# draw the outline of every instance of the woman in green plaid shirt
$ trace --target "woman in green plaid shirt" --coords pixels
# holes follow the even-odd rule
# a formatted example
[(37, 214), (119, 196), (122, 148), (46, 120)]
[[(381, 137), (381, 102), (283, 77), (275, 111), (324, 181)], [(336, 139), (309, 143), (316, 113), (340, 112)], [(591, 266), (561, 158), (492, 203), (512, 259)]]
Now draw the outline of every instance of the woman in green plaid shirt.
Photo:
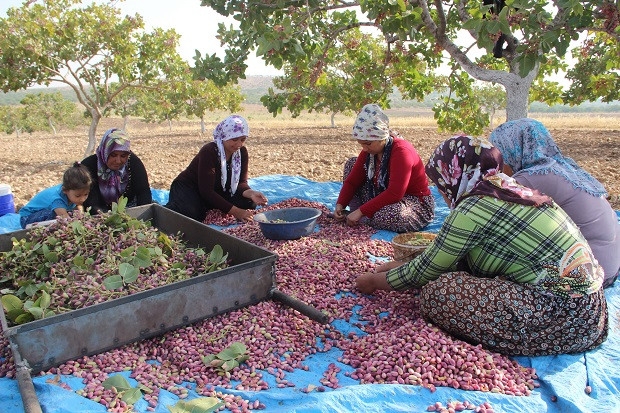
[(355, 283), (361, 292), (368, 294), (378, 289), (391, 290), (420, 289), (420, 312), (423, 317), (456, 337), (503, 354), (530, 356), (582, 352), (598, 346), (606, 339), (608, 330), (607, 307), (602, 287), (603, 273), (586, 241), (572, 220), (548, 196), (520, 185), (502, 172), (503, 162), (500, 152), (487, 141), (466, 136), (457, 136), (447, 140), (437, 147), (426, 166), (426, 173), (443, 195), (451, 210), (435, 240), (424, 252), (408, 263), (395, 261), (380, 265), (375, 272), (360, 275)]

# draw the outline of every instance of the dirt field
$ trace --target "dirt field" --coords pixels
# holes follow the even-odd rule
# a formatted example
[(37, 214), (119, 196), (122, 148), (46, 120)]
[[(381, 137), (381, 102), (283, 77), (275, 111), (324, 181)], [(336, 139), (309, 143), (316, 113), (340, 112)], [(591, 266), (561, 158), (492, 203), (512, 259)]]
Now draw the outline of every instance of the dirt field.
[[(341, 179), (342, 167), (347, 158), (357, 154), (359, 147), (350, 137), (350, 125), (331, 128), (328, 121), (312, 125), (294, 121), (286, 122), (253, 121), (250, 116), (250, 137), (246, 144), (250, 152), (250, 177), (272, 174), (299, 175), (315, 181), (332, 181)], [(0, 135), (0, 182), (12, 186), (17, 209), (25, 204), (36, 192), (60, 182), (63, 171), (74, 161), (82, 159), (87, 142), (86, 130), (67, 132), (60, 131), (56, 136), (44, 133), (26, 134), (17, 139), (15, 135)], [(202, 145), (211, 140), (211, 131), (217, 122), (207, 122), (207, 133), (203, 136), (197, 121), (173, 122), (171, 130), (168, 126), (146, 125), (133, 120), (127, 127), (133, 151), (145, 162), (152, 188), (167, 189), (174, 178), (189, 162)], [(610, 117), (602, 128), (576, 127), (570, 126), (548, 127), (565, 155), (572, 157), (604, 184), (610, 194), (610, 201), (615, 209), (620, 209), (620, 170), (617, 163), (620, 158), (620, 116)], [(396, 129), (416, 146), (423, 159), (427, 159), (436, 145), (453, 134), (440, 132), (434, 126), (408, 126), (407, 122), (402, 120)], [(122, 127), (120, 120), (106, 119), (99, 124), (99, 137), (108, 127)]]

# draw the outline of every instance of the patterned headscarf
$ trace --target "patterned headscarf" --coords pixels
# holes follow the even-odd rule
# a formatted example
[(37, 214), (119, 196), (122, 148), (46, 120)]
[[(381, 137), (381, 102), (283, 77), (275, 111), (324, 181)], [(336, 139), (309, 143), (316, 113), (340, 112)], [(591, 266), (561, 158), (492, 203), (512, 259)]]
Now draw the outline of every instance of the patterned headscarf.
[(366, 104), (358, 114), (353, 127), (352, 138), (360, 140), (381, 140), (385, 139), (390, 135), (389, 122), (388, 118), (378, 105), (374, 104)]
[[(217, 125), (213, 133), (214, 140), (217, 145), (220, 157), (221, 177), (221, 185), (224, 190), (226, 187), (227, 180), (226, 157), (223, 142), (234, 138), (245, 137), (249, 136), (249, 129), (247, 121), (241, 116), (235, 114), (229, 116)], [(235, 194), (240, 179), (241, 165), (241, 155), (239, 149), (232, 154), (231, 163), (232, 170), (231, 179), (231, 183), (230, 188), (231, 194)]]
[(110, 204), (117, 201), (124, 192), (128, 184), (130, 177), (128, 172), (127, 163), (124, 166), (115, 172), (107, 167), (108, 158), (112, 152), (116, 151), (125, 152), (130, 152), (130, 141), (126, 133), (120, 129), (112, 128), (105, 132), (99, 145), (96, 151), (98, 183), (101, 194), (106, 203)]
[(445, 193), (450, 201), (449, 207), (453, 209), (463, 199), (468, 196), (481, 195), (490, 196), (507, 201), (524, 205), (539, 206), (544, 204), (551, 205), (552, 199), (536, 191), (518, 184), (515, 180), (500, 172), (503, 166), (503, 161), (500, 151), (485, 140), (467, 136), (458, 136), (447, 139), (435, 149), (426, 166), (426, 172), (429, 179), (435, 183), (438, 189)]
[[(380, 192), (386, 190), (389, 180), (389, 161), (394, 137), (399, 137), (396, 133), (391, 131), (389, 125), (389, 119), (377, 104), (366, 104), (358, 114), (353, 127), (352, 136), (355, 140), (375, 141), (386, 140), (382, 158), (381, 165), (377, 181), (377, 186)], [(373, 181), (375, 173), (376, 154), (368, 154), (365, 165), (368, 180), (367, 181), (371, 197), (375, 197), (377, 195), (375, 186)]]
[(596, 197), (607, 196), (607, 192), (602, 184), (592, 176), (577, 165), (573, 159), (563, 156), (561, 152), (548, 131), (541, 122), (528, 118), (509, 121), (497, 127), (491, 134), (489, 139), (502, 153), (505, 163), (511, 167), (515, 173), (524, 170), (531, 175), (553, 173), (563, 177), (576, 188), (583, 190)]

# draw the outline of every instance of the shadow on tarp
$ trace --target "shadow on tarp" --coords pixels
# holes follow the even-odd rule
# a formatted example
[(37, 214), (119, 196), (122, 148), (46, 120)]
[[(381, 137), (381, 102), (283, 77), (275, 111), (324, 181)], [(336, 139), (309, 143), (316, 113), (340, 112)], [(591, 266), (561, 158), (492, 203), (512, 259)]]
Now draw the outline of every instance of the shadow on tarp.
[[(264, 371), (264, 380), (269, 383), (270, 389), (259, 392), (253, 392), (218, 389), (224, 393), (235, 394), (252, 401), (258, 399), (266, 406), (265, 413), (302, 413), (363, 412), (367, 413), (422, 412), (429, 406), (439, 401), (445, 405), (450, 401), (469, 401), (477, 405), (488, 401), (497, 413), (530, 412), (570, 413), (611, 412), (620, 411), (620, 282), (606, 291), (609, 309), (610, 336), (598, 349), (584, 354), (538, 357), (515, 357), (522, 366), (536, 368), (540, 386), (529, 396), (510, 396), (487, 392), (465, 391), (441, 387), (434, 392), (419, 386), (366, 384), (362, 385), (344, 374), (352, 371), (353, 367), (337, 362), (343, 351), (335, 348), (309, 356), (304, 362), (310, 371), (297, 370), (283, 377), (296, 387), (277, 388), (274, 376)], [(333, 210), (341, 184), (336, 182), (313, 182), (300, 177), (281, 175), (271, 175), (249, 180), (252, 187), (265, 193), (272, 204), (291, 198), (320, 202)], [(77, 395), (54, 384), (55, 376), (39, 376), (32, 379), (44, 413), (93, 413), (106, 411), (104, 406)], [(0, 412), (21, 413), (23, 409), (16, 380), (1, 378), (0, 383)], [(326, 387), (322, 393), (315, 389), (306, 394), (302, 391), (310, 386), (320, 386), (320, 380), (332, 362), (342, 370), (337, 375), (341, 388), (334, 389)], [(432, 187), (437, 206), (435, 220), (424, 230), (436, 233), (449, 211), (442, 198)], [(178, 396), (161, 389), (156, 413), (169, 413), (167, 406), (172, 406), (179, 400)], [(351, 331), (361, 334), (355, 325), (355, 315), (350, 323), (343, 320), (334, 320), (333, 325), (346, 335)], [(84, 386), (79, 378), (63, 375), (60, 379), (74, 390), (79, 390)], [(164, 205), (167, 201), (168, 191), (153, 190), (153, 201)], [(372, 237), (390, 241), (395, 234), (388, 231), (379, 231)], [(143, 399), (135, 404), (135, 412), (146, 413), (148, 405)], [(190, 389), (188, 400), (200, 396)], [(593, 387), (590, 395), (584, 392), (587, 385)], [(130, 372), (122, 372), (134, 386), (136, 382), (128, 378)], [(0, 216), (0, 233), (2, 223)]]

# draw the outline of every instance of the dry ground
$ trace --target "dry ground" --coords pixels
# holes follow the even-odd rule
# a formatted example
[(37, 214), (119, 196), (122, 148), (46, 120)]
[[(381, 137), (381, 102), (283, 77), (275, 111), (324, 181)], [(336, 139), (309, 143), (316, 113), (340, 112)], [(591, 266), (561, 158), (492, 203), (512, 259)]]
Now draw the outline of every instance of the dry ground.
[[(357, 154), (359, 147), (350, 137), (352, 118), (342, 118), (339, 126), (332, 128), (326, 116), (305, 121), (296, 119), (262, 120), (248, 116), (250, 123), (250, 137), (246, 144), (250, 152), (250, 177), (272, 174), (299, 175), (315, 181), (341, 180), (342, 166), (347, 158)], [(14, 194), (16, 208), (23, 206), (37, 191), (60, 182), (63, 171), (74, 161), (83, 157), (87, 142), (87, 135), (84, 129), (73, 131), (60, 131), (56, 136), (45, 133), (24, 134), (19, 139), (14, 135), (0, 135), (0, 183), (9, 184)], [(614, 209), (620, 209), (620, 170), (617, 165), (620, 155), (620, 115), (597, 116), (585, 115), (579, 122), (575, 122), (575, 114), (545, 123), (565, 155), (570, 156), (603, 183), (610, 194), (610, 200)], [(210, 134), (216, 123), (215, 119), (206, 123), (206, 134), (200, 134), (200, 124), (196, 121), (173, 122), (171, 129), (165, 125), (147, 125), (131, 119), (127, 128), (131, 138), (132, 149), (145, 162), (152, 188), (167, 189), (174, 178), (189, 162), (202, 145), (212, 139)], [(438, 131), (433, 122), (414, 118), (393, 118), (392, 125), (415, 145), (424, 160), (428, 159), (431, 151), (437, 144), (453, 134)], [(108, 127), (123, 127), (119, 119), (104, 119), (99, 126), (99, 137)]]

